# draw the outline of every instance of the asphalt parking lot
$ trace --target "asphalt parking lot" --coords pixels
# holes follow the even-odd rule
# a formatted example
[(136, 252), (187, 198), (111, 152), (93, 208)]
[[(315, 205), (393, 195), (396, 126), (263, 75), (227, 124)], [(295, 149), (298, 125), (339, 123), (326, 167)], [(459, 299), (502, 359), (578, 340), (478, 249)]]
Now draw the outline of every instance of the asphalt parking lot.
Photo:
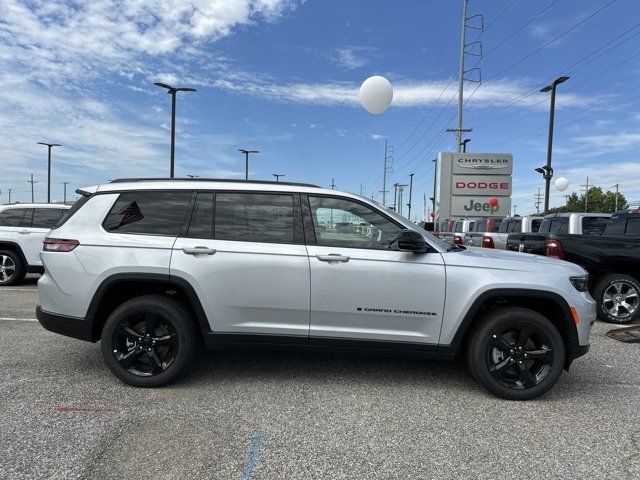
[(475, 384), (462, 363), (441, 363), (422, 360), (283, 352), (229, 352), (205, 355), (187, 378), (166, 388), (151, 390), (136, 389), (122, 384), (103, 367), (98, 346), (49, 333), (33, 321), (37, 295), (34, 278), (25, 285), (0, 289), (0, 479), (77, 478), (309, 479), (552, 478), (640, 478), (640, 344), (624, 344), (603, 336), (612, 326), (597, 322), (593, 333), (591, 353), (576, 362), (547, 396), (532, 402), (509, 402), (494, 397)]

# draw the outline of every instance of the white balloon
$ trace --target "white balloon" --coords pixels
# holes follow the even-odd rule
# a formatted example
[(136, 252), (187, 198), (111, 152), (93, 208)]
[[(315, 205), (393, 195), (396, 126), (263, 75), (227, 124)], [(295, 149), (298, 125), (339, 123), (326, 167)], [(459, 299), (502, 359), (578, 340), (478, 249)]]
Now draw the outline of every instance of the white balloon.
[(390, 83), (385, 77), (379, 76), (372, 76), (365, 80), (361, 85), (359, 94), (360, 100), (364, 108), (370, 113), (376, 115), (383, 113), (388, 108), (392, 101), (393, 97), (393, 89)]
[(569, 182), (566, 178), (562, 177), (561, 177), (556, 179), (554, 184), (556, 189), (561, 192), (566, 190), (569, 186)]

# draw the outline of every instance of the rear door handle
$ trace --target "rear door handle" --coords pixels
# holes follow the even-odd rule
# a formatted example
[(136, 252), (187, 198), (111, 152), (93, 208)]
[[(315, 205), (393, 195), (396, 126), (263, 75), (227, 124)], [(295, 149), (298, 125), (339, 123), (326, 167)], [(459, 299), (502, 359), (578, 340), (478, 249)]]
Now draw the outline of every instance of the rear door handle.
[(348, 262), (350, 259), (350, 257), (341, 255), (339, 254), (331, 254), (327, 255), (316, 255), (316, 256), (320, 261), (329, 262)]
[(182, 250), (185, 254), (197, 256), (202, 255), (211, 255), (215, 254), (217, 250), (206, 247), (200, 246), (196, 246), (198, 247), (190, 248), (183, 248)]
[(28, 234), (32, 233), (28, 230), (21, 230), (17, 232), (20, 234)]

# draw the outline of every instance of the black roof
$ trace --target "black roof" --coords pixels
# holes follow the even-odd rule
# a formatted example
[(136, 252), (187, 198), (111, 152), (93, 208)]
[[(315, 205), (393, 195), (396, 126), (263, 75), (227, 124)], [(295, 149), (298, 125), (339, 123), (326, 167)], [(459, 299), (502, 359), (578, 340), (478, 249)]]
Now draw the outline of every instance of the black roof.
[(255, 180), (233, 179), (205, 178), (193, 178), (189, 177), (183, 178), (174, 178), (152, 177), (150, 178), (122, 178), (111, 180), (111, 183), (141, 182), (152, 181), (179, 181), (202, 182), (215, 182), (259, 184), (276, 184), (292, 186), (302, 186), (306, 187), (321, 188), (317, 185), (304, 183), (279, 181), (279, 182), (268, 180)]

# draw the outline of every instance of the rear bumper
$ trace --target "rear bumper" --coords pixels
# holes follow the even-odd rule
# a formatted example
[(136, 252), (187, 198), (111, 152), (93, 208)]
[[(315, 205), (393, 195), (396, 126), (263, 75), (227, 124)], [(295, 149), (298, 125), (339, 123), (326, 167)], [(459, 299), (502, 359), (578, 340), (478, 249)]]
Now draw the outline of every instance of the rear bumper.
[(44, 311), (37, 305), (36, 312), (36, 316), (40, 324), (47, 330), (56, 333), (86, 341), (92, 342), (96, 341), (93, 335), (93, 318), (80, 318), (60, 315)]

